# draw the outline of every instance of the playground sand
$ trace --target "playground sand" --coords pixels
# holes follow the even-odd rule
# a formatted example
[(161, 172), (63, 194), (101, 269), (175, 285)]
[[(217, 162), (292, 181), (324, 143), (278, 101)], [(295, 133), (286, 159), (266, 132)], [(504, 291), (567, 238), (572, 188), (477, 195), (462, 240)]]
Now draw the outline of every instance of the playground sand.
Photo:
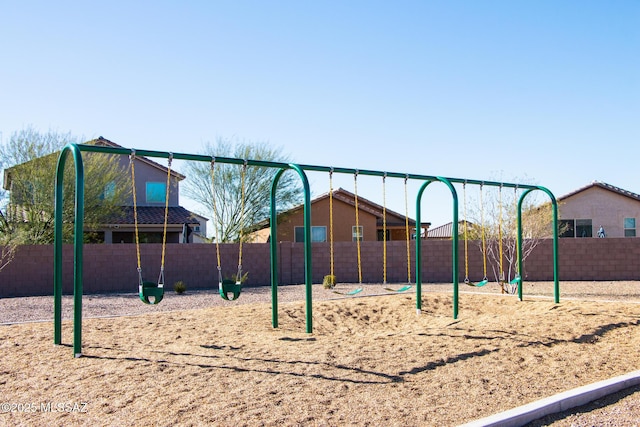
[[(31, 322), (37, 319), (51, 319), (51, 297), (0, 299), (0, 322), (27, 322), (0, 326), (0, 425), (107, 425), (130, 426), (216, 425), (229, 426), (327, 425), (453, 426), (525, 404), (566, 390), (637, 370), (640, 366), (640, 284), (636, 282), (563, 282), (561, 304), (552, 303), (550, 283), (525, 283), (525, 301), (501, 294), (494, 283), (482, 288), (462, 288), (484, 293), (461, 293), (458, 319), (453, 320), (451, 285), (430, 285), (423, 288), (423, 313), (416, 316), (414, 293), (371, 296), (383, 292), (382, 286), (366, 286), (360, 297), (344, 298), (314, 285), (313, 334), (305, 333), (304, 286), (288, 286), (281, 289), (278, 330), (271, 327), (270, 293), (263, 288), (247, 289), (238, 302), (222, 302), (211, 293), (168, 294), (162, 304), (152, 308), (135, 301), (135, 295), (85, 296), (84, 316), (119, 316), (86, 318), (83, 323), (83, 358), (72, 358), (72, 321), (63, 321), (63, 346), (54, 346), (52, 322)], [(571, 416), (552, 425), (623, 425), (633, 425), (640, 416), (640, 399), (631, 399), (615, 414), (593, 412), (584, 424)], [(65, 318), (70, 318), (69, 301), (65, 296)]]

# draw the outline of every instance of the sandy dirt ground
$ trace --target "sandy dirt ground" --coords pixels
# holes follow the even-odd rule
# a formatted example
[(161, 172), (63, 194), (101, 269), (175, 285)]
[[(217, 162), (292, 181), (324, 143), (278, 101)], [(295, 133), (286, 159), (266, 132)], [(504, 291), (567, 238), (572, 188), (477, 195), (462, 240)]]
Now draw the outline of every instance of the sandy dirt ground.
[[(423, 314), (417, 315), (414, 289), (400, 294), (386, 292), (381, 285), (367, 285), (357, 296), (347, 297), (313, 286), (313, 334), (305, 333), (304, 286), (282, 286), (279, 295), (279, 329), (272, 328), (269, 288), (247, 288), (237, 302), (225, 302), (211, 292), (168, 293), (160, 306), (145, 306), (134, 294), (84, 296), (83, 357), (73, 358), (71, 320), (63, 322), (63, 345), (53, 346), (52, 297), (0, 299), (0, 426), (110, 425), (129, 426), (217, 425), (224, 426), (349, 426), (455, 426), (574, 388), (640, 369), (640, 282), (561, 282), (561, 304), (552, 302), (552, 283), (525, 283), (525, 301), (501, 293), (494, 283), (478, 289), (461, 285), (459, 317), (453, 320), (451, 284), (423, 286)], [(538, 426), (636, 425), (640, 415), (639, 390), (633, 389), (583, 408), (531, 424)], [(72, 319), (71, 297), (64, 297), (64, 319)], [(342, 286), (344, 292), (355, 286)]]

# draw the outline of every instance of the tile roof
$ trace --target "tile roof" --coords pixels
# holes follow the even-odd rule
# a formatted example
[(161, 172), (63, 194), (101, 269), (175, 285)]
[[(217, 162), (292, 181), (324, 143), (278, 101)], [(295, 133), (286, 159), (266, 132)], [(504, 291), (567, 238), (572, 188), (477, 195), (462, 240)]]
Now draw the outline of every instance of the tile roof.
[[(446, 224), (427, 230), (427, 238), (452, 238), (452, 222)], [(459, 223), (459, 232), (462, 233), (465, 220), (461, 220)], [(473, 226), (473, 223), (467, 221), (468, 226)]]
[(562, 200), (581, 192), (594, 187), (597, 187), (608, 190), (633, 199), (640, 201), (640, 195), (624, 189), (602, 182), (597, 181), (593, 181), (593, 182), (585, 186), (571, 192), (558, 198), (558, 200)]
[[(361, 196), (358, 196), (358, 206), (360, 210), (365, 211), (373, 215), (380, 220), (383, 218), (383, 213), (384, 207), (372, 201)], [(339, 200), (352, 206), (355, 206), (355, 194), (340, 187), (340, 188), (333, 190), (333, 196), (334, 200)], [(386, 208), (387, 221), (389, 221), (391, 216), (399, 220), (404, 224), (405, 216), (388, 208)], [(329, 193), (327, 192), (311, 200), (312, 204), (316, 202), (329, 197)], [(415, 225), (415, 220), (409, 218), (409, 225)], [(291, 210), (302, 209), (302, 204)]]
[[(377, 217), (378, 225), (382, 225), (384, 207), (368, 199), (358, 196), (358, 206), (359, 210), (367, 212)], [(338, 200), (355, 207), (355, 194), (340, 187), (333, 190), (332, 194), (333, 200)], [(387, 226), (400, 225), (404, 228), (405, 222), (405, 216), (386, 207)], [(270, 219), (268, 218), (254, 224), (255, 229), (257, 230), (269, 227)], [(329, 198), (329, 191), (316, 197), (310, 201), (312, 205), (321, 200)], [(289, 213), (295, 212), (303, 209), (304, 205), (302, 204), (285, 211)], [(414, 219), (409, 218), (409, 225), (415, 227), (416, 223)], [(423, 223), (429, 225), (431, 223)]]
[[(152, 207), (144, 206), (142, 207), (137, 207), (138, 224), (164, 224), (165, 207)], [(178, 205), (178, 207), (168, 207), (167, 224), (200, 224), (194, 213)], [(112, 224), (134, 224), (134, 217), (133, 206), (123, 207), (123, 214), (113, 218), (110, 222)]]
[[(84, 144), (97, 145), (118, 148), (127, 148), (120, 145), (101, 136), (97, 137), (99, 138), (87, 142)], [(165, 174), (167, 171), (167, 167), (161, 164), (146, 157), (136, 156), (136, 159), (144, 162), (163, 171)], [(178, 172), (174, 169), (172, 169), (171, 172), (178, 180), (185, 180), (186, 176)]]

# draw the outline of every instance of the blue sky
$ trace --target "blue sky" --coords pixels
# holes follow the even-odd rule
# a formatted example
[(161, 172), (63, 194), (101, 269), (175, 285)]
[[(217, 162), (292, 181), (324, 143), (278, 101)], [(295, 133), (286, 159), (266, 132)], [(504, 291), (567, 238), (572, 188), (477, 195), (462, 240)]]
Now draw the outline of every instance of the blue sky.
[[(640, 141), (640, 0), (596, 0), (299, 1), (123, 1), (97, 2), (0, 0), (0, 131), (4, 142), (15, 131), (31, 125), (43, 131), (51, 129), (91, 138), (103, 136), (125, 146), (183, 152), (200, 152), (203, 143), (220, 137), (275, 144), (298, 163), (468, 178), (531, 182), (548, 188), (559, 197), (596, 179), (640, 194), (637, 148)], [(445, 186), (431, 185), (425, 194), (423, 213), (434, 226), (451, 221), (451, 206)], [(382, 203), (380, 179), (361, 177), (357, 187), (363, 197)], [(404, 213), (403, 183), (388, 181), (387, 198), (388, 208)], [(328, 191), (327, 176), (310, 176), (315, 194)], [(353, 191), (353, 178), (344, 176), (336, 184)], [(410, 216), (414, 211), (415, 185), (410, 186)]]

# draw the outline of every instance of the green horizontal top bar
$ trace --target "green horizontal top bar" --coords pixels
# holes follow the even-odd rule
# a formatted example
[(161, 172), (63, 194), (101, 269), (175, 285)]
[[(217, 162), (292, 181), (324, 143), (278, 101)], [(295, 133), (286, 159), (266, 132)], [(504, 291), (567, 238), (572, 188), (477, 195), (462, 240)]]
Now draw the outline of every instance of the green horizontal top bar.
[[(283, 169), (291, 169), (291, 164), (288, 163), (226, 157), (214, 157), (206, 155), (200, 155), (181, 153), (174, 153), (162, 151), (124, 148), (125, 147), (110, 147), (82, 144), (76, 144), (81, 151), (92, 152), (98, 152), (112, 154), (130, 155), (134, 153), (138, 156), (173, 159), (209, 162), (213, 160), (217, 163), (233, 164), (265, 167)], [(300, 169), (307, 171), (329, 172), (345, 174), (399, 178), (426, 181), (440, 181), (444, 180), (454, 183), (522, 189), (541, 189), (542, 187), (535, 185), (459, 178), (424, 175), (407, 173), (389, 172), (372, 170), (297, 164)]]

